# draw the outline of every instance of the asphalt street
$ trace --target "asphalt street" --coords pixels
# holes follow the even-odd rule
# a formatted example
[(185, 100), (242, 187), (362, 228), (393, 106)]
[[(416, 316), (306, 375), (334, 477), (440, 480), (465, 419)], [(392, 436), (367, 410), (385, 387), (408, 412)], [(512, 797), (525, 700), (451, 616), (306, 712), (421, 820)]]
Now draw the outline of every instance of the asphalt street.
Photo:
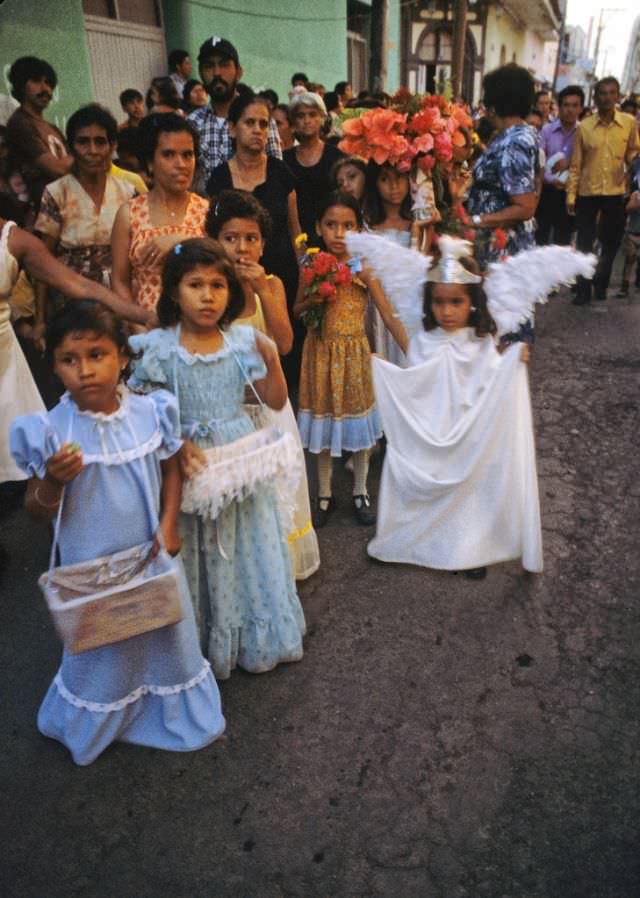
[[(609, 301), (576, 309), (565, 290), (540, 311), (530, 377), (536, 426), (545, 556), (544, 574), (526, 575), (516, 563), (495, 566), (483, 583), (413, 567), (375, 564), (365, 554), (371, 532), (352, 523), (349, 474), (339, 469), (335, 480), (340, 509), (321, 534), (322, 570), (299, 589), (310, 629), (303, 661), (259, 677), (237, 672), (220, 687), (229, 728), (223, 741), (188, 756), (116, 744), (89, 768), (76, 768), (63, 747), (38, 735), (36, 711), (58, 662), (60, 649), (35, 582), (47, 562), (47, 532), (18, 510), (2, 517), (0, 541), (11, 559), (0, 584), (0, 659), (2, 674), (0, 893), (4, 898), (456, 898), (638, 898), (640, 894), (640, 703), (639, 516), (640, 290), (620, 301), (611, 290)], [(376, 496), (380, 457), (374, 463), (371, 486)]]

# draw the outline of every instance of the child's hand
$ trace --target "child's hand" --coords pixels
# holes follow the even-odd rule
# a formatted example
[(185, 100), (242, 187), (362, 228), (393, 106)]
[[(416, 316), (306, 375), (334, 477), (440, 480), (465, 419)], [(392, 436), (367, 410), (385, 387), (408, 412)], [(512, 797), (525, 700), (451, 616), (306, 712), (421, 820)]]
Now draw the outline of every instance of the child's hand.
[(207, 467), (207, 459), (202, 449), (189, 440), (185, 440), (179, 452), (179, 462), (182, 475), (184, 479), (190, 479), (202, 471)]
[[(182, 540), (175, 520), (170, 520), (162, 519), (160, 525), (165, 548), (169, 555), (175, 556), (180, 552), (182, 545)], [(154, 555), (157, 551), (154, 544)], [(156, 544), (159, 542), (156, 539)]]
[(47, 471), (46, 475), (46, 479), (57, 486), (62, 486), (74, 479), (82, 470), (84, 466), (80, 446), (76, 443), (65, 443), (59, 451), (55, 453), (48, 459), (46, 467)]
[(239, 259), (236, 263), (236, 271), (239, 278), (244, 281), (248, 282), (255, 292), (260, 292), (266, 290), (268, 283), (265, 270), (259, 263), (251, 261), (247, 259)]
[(523, 343), (520, 352), (520, 359), (523, 363), (528, 364), (530, 360), (531, 356), (530, 348), (527, 343)]

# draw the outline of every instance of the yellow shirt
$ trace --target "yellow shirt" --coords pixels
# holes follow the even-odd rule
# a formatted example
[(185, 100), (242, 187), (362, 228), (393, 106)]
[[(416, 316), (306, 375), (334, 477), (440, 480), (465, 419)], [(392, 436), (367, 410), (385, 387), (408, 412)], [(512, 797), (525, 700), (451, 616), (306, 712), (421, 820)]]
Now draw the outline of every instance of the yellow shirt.
[(148, 193), (148, 188), (143, 179), (138, 174), (119, 167), (112, 162), (110, 173), (115, 177), (125, 181), (133, 185), (137, 194), (140, 195)]
[(597, 196), (622, 195), (625, 191), (625, 162), (628, 166), (640, 151), (640, 141), (638, 135), (638, 128), (634, 118), (616, 110), (613, 119), (610, 123), (603, 122), (597, 113), (582, 121), (577, 130), (571, 162), (567, 193), (567, 204), (573, 204), (577, 196)]

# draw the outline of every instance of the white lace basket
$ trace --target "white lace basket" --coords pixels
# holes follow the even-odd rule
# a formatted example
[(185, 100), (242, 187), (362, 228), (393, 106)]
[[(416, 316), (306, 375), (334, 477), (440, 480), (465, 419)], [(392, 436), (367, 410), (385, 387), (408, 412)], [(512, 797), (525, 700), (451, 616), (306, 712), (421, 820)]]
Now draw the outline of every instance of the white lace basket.
[(38, 582), (51, 613), (54, 625), (69, 652), (76, 654), (117, 642), (179, 622), (182, 618), (178, 565), (162, 547), (155, 557), (151, 558), (152, 542), (148, 542), (123, 551), (86, 562), (54, 568), (41, 575)]
[[(160, 549), (154, 555), (153, 540), (103, 557), (69, 565), (54, 567), (66, 489), (62, 495), (56, 518), (48, 571), (40, 576), (38, 583), (46, 601), (55, 627), (69, 653), (77, 654), (117, 642), (180, 622), (183, 616), (180, 598), (180, 570), (177, 561), (170, 556), (164, 547), (155, 509), (146, 509), (154, 520)], [(142, 491), (144, 501), (152, 490), (143, 458), (141, 466), (147, 489)], [(72, 438), (73, 411), (70, 415), (67, 442)], [(131, 422), (126, 419), (136, 443), (137, 438)], [(115, 447), (122, 456), (120, 446)]]
[[(274, 488), (282, 525), (285, 532), (292, 530), (295, 510), (296, 492), (302, 473), (302, 461), (294, 438), (271, 421), (268, 408), (260, 397), (234, 349), (232, 353), (257, 404), (245, 403), (243, 407), (257, 430), (230, 443), (203, 450), (207, 460), (207, 468), (184, 482), (181, 508), (183, 512), (214, 519), (234, 501), (242, 501), (262, 486)], [(174, 393), (178, 397), (177, 378), (177, 360), (174, 360)]]
[(301, 474), (300, 456), (293, 437), (273, 425), (258, 429), (239, 439), (224, 445), (203, 450), (207, 460), (207, 468), (183, 483), (182, 511), (214, 519), (235, 500), (242, 501), (262, 486), (272, 486), (275, 490), (284, 528), (291, 528), (295, 504), (295, 494)]

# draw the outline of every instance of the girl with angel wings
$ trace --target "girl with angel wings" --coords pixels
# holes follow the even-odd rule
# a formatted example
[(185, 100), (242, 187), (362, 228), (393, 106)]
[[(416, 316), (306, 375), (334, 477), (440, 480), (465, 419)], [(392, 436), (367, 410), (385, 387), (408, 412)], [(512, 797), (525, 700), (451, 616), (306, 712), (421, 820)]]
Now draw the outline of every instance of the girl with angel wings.
[(528, 349), (523, 343), (510, 344), (501, 353), (498, 340), (529, 317), (536, 301), (543, 301), (555, 286), (593, 273), (595, 259), (561, 246), (528, 250), (490, 267), (486, 280), (474, 272), (470, 243), (447, 236), (439, 238), (440, 261), (429, 273), (429, 258), (372, 234), (354, 234), (347, 237), (349, 250), (364, 257), (384, 287), (411, 337), (407, 354), (408, 368), (401, 369), (375, 357), (373, 361), (373, 380), (387, 445), (380, 489), (376, 535), (368, 546), (368, 554), (381, 561), (410, 563), (441, 570), (462, 571), (471, 579), (484, 579), (487, 565), (521, 558), (524, 569), (539, 573), (543, 568), (540, 516), (533, 430), (527, 371)]

